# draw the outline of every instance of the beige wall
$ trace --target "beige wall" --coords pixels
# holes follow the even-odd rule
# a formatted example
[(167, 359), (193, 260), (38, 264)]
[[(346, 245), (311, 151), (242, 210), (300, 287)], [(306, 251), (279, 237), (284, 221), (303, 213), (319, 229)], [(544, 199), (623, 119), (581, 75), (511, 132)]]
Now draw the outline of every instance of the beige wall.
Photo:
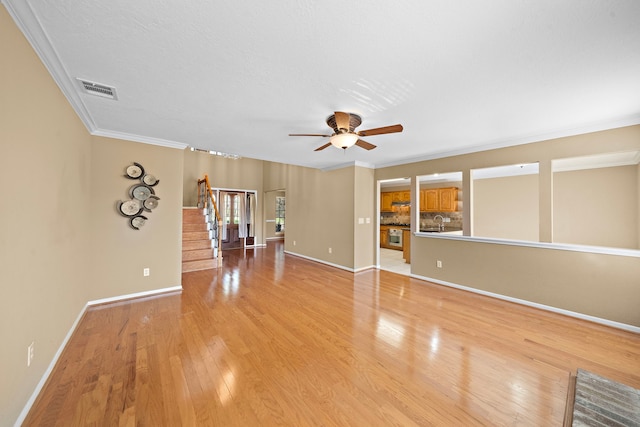
[[(374, 170), (360, 167), (354, 167), (354, 211), (355, 215), (354, 222), (354, 263), (353, 268), (357, 270), (374, 266), (375, 265), (377, 224), (376, 197), (376, 187), (375, 174)], [(363, 224), (359, 223), (361, 218), (364, 222)]]
[(538, 174), (473, 180), (473, 212), (472, 219), (474, 236), (533, 241), (538, 241), (539, 232), (538, 189)]
[(183, 206), (192, 207), (197, 206), (197, 181), (203, 178), (205, 174), (209, 176), (210, 185), (215, 188), (242, 190), (252, 190), (256, 192), (257, 198), (255, 234), (255, 244), (264, 244), (265, 240), (264, 231), (263, 207), (264, 199), (264, 174), (263, 170), (265, 161), (245, 158), (233, 160), (203, 152), (191, 151), (187, 149), (184, 153), (183, 186)]
[(554, 199), (554, 231), (553, 238), (555, 242), (636, 249), (640, 248), (638, 240), (638, 166), (622, 166), (553, 173)]
[[(249, 159), (232, 161), (202, 153), (194, 153), (90, 136), (4, 8), (0, 8), (0, 35), (3, 56), (0, 65), (0, 173), (3, 201), (0, 205), (0, 282), (2, 286), (0, 307), (0, 402), (3, 423), (14, 423), (86, 301), (178, 285), (180, 258), (180, 205), (195, 205), (195, 181), (207, 172), (216, 187), (256, 190), (260, 197), (265, 191), (287, 189), (287, 234), (284, 247), (289, 251), (352, 269), (372, 265), (376, 228), (358, 224), (358, 218), (375, 217), (375, 180), (462, 170), (466, 177), (470, 169), (536, 161), (547, 162), (557, 158), (640, 149), (640, 125), (632, 127), (371, 171), (356, 167), (325, 172), (307, 168)], [(473, 242), (413, 237), (414, 273), (638, 326), (639, 258), (482, 244)], [(131, 230), (115, 209), (116, 200), (124, 198), (130, 182), (121, 177), (124, 166), (136, 160), (159, 177), (160, 206), (149, 215), (149, 223), (140, 231)], [(26, 368), (26, 348), (34, 340), (37, 346), (33, 366)], [(551, 193), (544, 184), (540, 191), (541, 210), (551, 206)], [(551, 229), (550, 215), (540, 215), (541, 229)], [(444, 261), (444, 269), (435, 269), (434, 256)], [(142, 278), (143, 267), (151, 268), (151, 277)], [(465, 206), (469, 206), (470, 192), (464, 192)]]
[[(91, 216), (91, 137), (5, 9), (0, 6), (0, 39), (2, 43), (2, 58), (0, 62), (0, 183), (2, 191), (0, 205), (0, 380), (0, 425), (13, 425), (67, 333), (89, 298), (89, 259)], [(35, 341), (35, 357), (30, 368), (26, 363), (27, 346)]]
[[(286, 189), (287, 205), (287, 221), (285, 237), (285, 250), (297, 254), (352, 269), (366, 268), (375, 264), (376, 189), (373, 170), (359, 167), (350, 167), (337, 170), (326, 171), (270, 162), (264, 162), (264, 176), (265, 190)], [(363, 218), (364, 224), (358, 224), (358, 218)], [(370, 223), (366, 224), (366, 218), (370, 218)]]
[[(89, 300), (93, 300), (177, 286), (181, 285), (181, 207), (183, 195), (183, 150), (93, 136), (92, 150), (91, 187), (91, 286), (89, 290)], [(149, 219), (139, 231), (130, 227), (128, 220), (117, 212), (116, 205), (117, 200), (127, 200), (129, 189), (139, 180), (131, 180), (124, 177), (125, 168), (134, 162), (140, 163), (147, 173), (153, 174), (160, 181), (154, 188), (160, 200), (158, 207), (149, 213), (143, 213)], [(143, 276), (143, 268), (151, 269), (148, 277)]]
[[(563, 251), (541, 248), (530, 248), (412, 236), (412, 273), (425, 277), (506, 295), (640, 327), (640, 312), (637, 308), (640, 304), (639, 258), (631, 256)], [(472, 169), (523, 163), (540, 162), (538, 203), (539, 207), (540, 236), (551, 236), (553, 199), (551, 164), (553, 159), (584, 156), (604, 153), (640, 150), (640, 125), (627, 127), (470, 154), (385, 168), (376, 170), (376, 180), (429, 174), (462, 171), (467, 183)], [(471, 192), (463, 189), (464, 205), (469, 207)], [(443, 269), (435, 269), (437, 259), (443, 260)]]
[[(0, 301), (0, 379), (0, 425), (13, 425), (87, 301), (177, 286), (181, 285), (181, 221), (183, 152), (179, 150), (91, 136), (70, 106), (4, 8), (0, 8), (0, 37), (3, 41), (3, 59), (0, 68), (0, 178), (3, 201), (0, 205), (0, 282), (3, 286)], [(158, 208), (148, 215), (149, 221), (139, 232), (130, 228), (126, 219), (116, 212), (116, 201), (125, 199), (132, 181), (124, 178), (124, 168), (135, 160), (161, 180), (156, 189), (161, 200)], [(26, 366), (27, 345), (35, 341), (35, 357), (31, 366)], [(143, 278), (142, 270), (149, 267), (152, 275)]]
[[(639, 258), (527, 247), (422, 237), (412, 237), (412, 273), (421, 276), (558, 308), (640, 327), (640, 282), (640, 265)], [(442, 260), (442, 268), (436, 268), (436, 260)]]

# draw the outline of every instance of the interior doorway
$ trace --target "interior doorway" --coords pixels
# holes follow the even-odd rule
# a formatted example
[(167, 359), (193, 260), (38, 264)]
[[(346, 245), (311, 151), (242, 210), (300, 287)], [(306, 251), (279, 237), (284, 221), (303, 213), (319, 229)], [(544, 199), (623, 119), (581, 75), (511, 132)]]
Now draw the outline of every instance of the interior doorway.
[(285, 238), (286, 216), (286, 190), (273, 190), (271, 191), (265, 192), (264, 214), (265, 222), (265, 234), (266, 240), (281, 240)]
[(244, 246), (242, 241), (239, 236), (240, 208), (240, 193), (221, 191), (222, 206), (222, 210), (221, 214), (223, 223), (222, 250), (241, 248)]
[(411, 275), (411, 260), (405, 260), (404, 245), (410, 245), (410, 241), (404, 241), (408, 234), (403, 231), (411, 227), (411, 221), (412, 209), (410, 197), (411, 189), (411, 178), (401, 178), (399, 179), (381, 180), (377, 182), (377, 224), (379, 228), (376, 251), (377, 257), (377, 265), (379, 269), (390, 271), (400, 274)]
[(252, 191), (228, 190), (219, 190), (221, 204), (220, 209), (220, 213), (222, 225), (221, 236), (222, 249), (225, 250), (242, 248), (255, 246), (255, 226), (256, 194)]

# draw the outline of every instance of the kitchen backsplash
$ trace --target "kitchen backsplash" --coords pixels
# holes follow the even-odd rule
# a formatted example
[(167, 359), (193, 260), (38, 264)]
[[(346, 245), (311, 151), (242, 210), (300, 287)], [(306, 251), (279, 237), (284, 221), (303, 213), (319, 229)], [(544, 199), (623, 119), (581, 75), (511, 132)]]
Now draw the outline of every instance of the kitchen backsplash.
[[(420, 212), (420, 228), (427, 228), (437, 226), (441, 223), (440, 218), (434, 221), (434, 217), (437, 215), (441, 215), (445, 218), (450, 218), (450, 222), (444, 222), (446, 229), (455, 230), (461, 230), (463, 221), (463, 212), (448, 212), (444, 213), (432, 212)], [(381, 213), (381, 218), (380, 225), (397, 224), (410, 224), (410, 217), (409, 213), (397, 213)]]
[(444, 213), (430, 212), (420, 212), (420, 228), (428, 228), (436, 226), (439, 226), (441, 222), (440, 218), (434, 220), (435, 215), (440, 215), (445, 218), (450, 218), (450, 222), (445, 222), (444, 224), (446, 229), (453, 230), (462, 230), (463, 224), (463, 212), (448, 212)]
[(381, 220), (380, 225), (393, 224), (410, 224), (410, 216), (408, 212), (406, 214), (393, 212), (394, 213), (387, 213), (385, 212), (381, 214)]

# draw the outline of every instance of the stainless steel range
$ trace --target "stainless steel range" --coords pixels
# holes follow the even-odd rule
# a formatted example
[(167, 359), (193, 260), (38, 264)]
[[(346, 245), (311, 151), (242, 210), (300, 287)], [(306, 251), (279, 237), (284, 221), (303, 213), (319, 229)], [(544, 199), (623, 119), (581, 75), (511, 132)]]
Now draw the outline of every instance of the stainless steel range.
[(388, 233), (388, 244), (391, 248), (392, 247), (402, 248), (403, 244), (402, 239), (402, 229), (398, 228), (389, 228)]

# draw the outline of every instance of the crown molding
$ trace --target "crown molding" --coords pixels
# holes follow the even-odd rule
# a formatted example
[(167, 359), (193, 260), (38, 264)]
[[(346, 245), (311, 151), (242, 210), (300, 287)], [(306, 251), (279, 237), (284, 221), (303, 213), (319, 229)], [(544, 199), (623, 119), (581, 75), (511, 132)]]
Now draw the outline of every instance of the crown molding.
[(561, 129), (545, 133), (527, 135), (523, 136), (498, 140), (479, 146), (455, 150), (445, 151), (429, 155), (406, 159), (393, 162), (376, 164), (374, 168), (377, 169), (431, 160), (498, 149), (538, 142), (608, 130), (636, 125), (640, 124), (640, 114), (628, 116), (607, 121), (599, 122), (577, 127)]
[(39, 20), (30, 5), (29, 1), (13, 0), (2, 0), (2, 2), (18, 27), (26, 38), (57, 85), (89, 132), (93, 133), (97, 128), (94, 120), (82, 99), (75, 85), (75, 79), (71, 79), (53, 47), (49, 37), (44, 30)]
[(122, 132), (100, 129), (96, 130), (91, 132), (92, 135), (136, 142), (159, 146), (178, 149), (186, 149), (189, 145), (185, 143), (162, 139)]
[(324, 172), (355, 166), (371, 169), (375, 169), (375, 165), (374, 165), (370, 163), (359, 161), (351, 161), (353, 162), (342, 163), (335, 165), (330, 166), (323, 168), (319, 168)]

